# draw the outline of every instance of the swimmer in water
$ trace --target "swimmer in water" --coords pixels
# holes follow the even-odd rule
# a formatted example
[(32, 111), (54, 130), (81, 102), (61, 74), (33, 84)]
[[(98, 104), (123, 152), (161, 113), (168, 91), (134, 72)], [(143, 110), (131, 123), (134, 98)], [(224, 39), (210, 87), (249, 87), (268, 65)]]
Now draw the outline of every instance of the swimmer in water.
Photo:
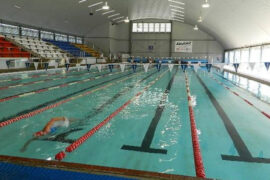
[(55, 132), (57, 129), (57, 128), (61, 127), (68, 128), (70, 124), (70, 120), (66, 117), (56, 117), (54, 118), (53, 118), (47, 123), (43, 129), (43, 130), (40, 131), (35, 133), (33, 136), (36, 137), (44, 136), (51, 133)]

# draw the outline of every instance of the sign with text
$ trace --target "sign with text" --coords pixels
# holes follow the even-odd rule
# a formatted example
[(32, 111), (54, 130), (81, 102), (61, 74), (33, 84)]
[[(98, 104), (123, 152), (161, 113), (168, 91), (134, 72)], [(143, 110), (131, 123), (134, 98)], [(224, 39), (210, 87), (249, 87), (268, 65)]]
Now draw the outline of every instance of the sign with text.
[(188, 53), (192, 53), (192, 41), (175, 41), (175, 52), (181, 52)]

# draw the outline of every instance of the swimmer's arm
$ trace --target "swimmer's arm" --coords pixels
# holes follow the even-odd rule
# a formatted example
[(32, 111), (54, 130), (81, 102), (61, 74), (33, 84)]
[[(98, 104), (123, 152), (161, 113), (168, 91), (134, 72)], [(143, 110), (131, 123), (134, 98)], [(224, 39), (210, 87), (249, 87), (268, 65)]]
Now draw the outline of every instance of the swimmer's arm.
[(48, 134), (50, 131), (53, 124), (58, 121), (64, 121), (65, 119), (65, 117), (55, 117), (57, 118), (52, 118), (47, 124), (44, 128), (43, 131), (44, 133)]

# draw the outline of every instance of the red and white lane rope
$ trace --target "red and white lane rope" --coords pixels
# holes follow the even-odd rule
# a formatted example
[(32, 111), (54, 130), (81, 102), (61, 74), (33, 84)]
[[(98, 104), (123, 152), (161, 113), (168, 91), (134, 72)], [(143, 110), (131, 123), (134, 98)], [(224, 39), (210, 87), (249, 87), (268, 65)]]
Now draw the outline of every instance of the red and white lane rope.
[(72, 152), (75, 150), (88, 139), (93, 135), (101, 128), (105, 125), (112, 119), (116, 116), (130, 104), (134, 101), (139, 97), (159, 80), (169, 71), (167, 70), (160, 75), (154, 80), (150, 82), (147, 86), (143, 88), (143, 90), (139, 92), (133, 97), (126, 102), (120, 107), (115, 111), (103, 120), (103, 121), (79, 138), (73, 143), (67, 147), (66, 146), (65, 152), (63, 151), (62, 151), (55, 155), (55, 159), (59, 161), (63, 160), (66, 156), (66, 152), (71, 153)]
[(91, 94), (95, 92), (109, 87), (116, 84), (121, 83), (119, 82), (125, 81), (131, 78), (136, 75), (140, 74), (141, 73), (137, 73), (125, 78), (120, 80), (113, 83), (110, 83), (101, 87), (88, 91), (72, 97), (58, 102), (54, 104), (49, 105), (43, 108), (38, 109), (34, 111), (24, 114), (8, 120), (0, 123), (0, 128), (7, 126), (20, 120), (32, 117), (43, 112), (48, 110), (51, 109), (55, 108), (61, 105), (74, 100), (85, 96)]
[(36, 75), (32, 75), (28, 77), (20, 78), (16, 78), (8, 79), (0, 80), (0, 82), (6, 82), (13, 81), (22, 80), (34, 78), (45, 77), (50, 76), (54, 76), (62, 74), (60, 73), (52, 73), (54, 74), (50, 74)]
[[(20, 83), (7, 86), (1, 87), (0, 86), (0, 90), (4, 90), (12, 88), (20, 87), (36, 84), (40, 84), (45, 82), (58, 80), (65, 79), (78, 76), (81, 76), (85, 74), (89, 74), (90, 73), (86, 73), (82, 74), (79, 74), (73, 75), (62, 77), (47, 79), (36, 81), (34, 81), (26, 83)], [(94, 72), (91, 74), (95, 74), (98, 72)]]
[(225, 88), (236, 96), (243, 100), (243, 101), (254, 108), (262, 114), (269, 119), (270, 119), (270, 114), (267, 113), (262, 110), (261, 109), (257, 107), (247, 99), (243, 97), (236, 92), (231, 89), (231, 88), (227, 86), (222, 82), (216, 79), (215, 77), (211, 76), (209, 76), (219, 84)]
[[(67, 83), (55, 86), (49, 88), (45, 88), (38, 90), (25, 93), (23, 93), (19, 95), (10, 96), (5, 98), (0, 99), (0, 103), (3, 102), (9, 101), (16, 98), (19, 98), (28, 96), (40, 93), (47, 91), (53, 90), (61, 88), (68, 86), (71, 86), (77, 84), (84, 83), (98, 79), (102, 77), (104, 77), (112, 75), (113, 74), (108, 74), (106, 75), (102, 75), (94, 77), (93, 77), (86, 79), (74, 82)], [(122, 72), (118, 72), (114, 73), (114, 74), (118, 74)]]
[(193, 148), (194, 160), (196, 172), (196, 176), (201, 178), (205, 178), (206, 176), (201, 153), (200, 148), (199, 140), (197, 132), (196, 123), (193, 109), (192, 102), (192, 97), (190, 91), (189, 82), (188, 77), (186, 71), (185, 74), (185, 79), (187, 94), (188, 98), (188, 102), (190, 121), (191, 128), (192, 142)]

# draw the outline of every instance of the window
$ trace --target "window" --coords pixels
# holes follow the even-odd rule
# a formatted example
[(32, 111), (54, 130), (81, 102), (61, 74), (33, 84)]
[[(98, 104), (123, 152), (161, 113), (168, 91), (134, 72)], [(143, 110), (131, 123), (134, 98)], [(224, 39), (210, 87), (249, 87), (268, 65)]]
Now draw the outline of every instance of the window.
[(260, 62), (261, 60), (261, 47), (254, 47), (249, 50), (251, 51), (250, 54), (251, 52), (250, 57), (250, 62)]
[(160, 23), (160, 32), (165, 32), (166, 30), (166, 24), (164, 23)]
[(137, 23), (133, 23), (133, 28), (132, 32), (138, 32), (138, 30)]
[(43, 31), (39, 32), (41, 33), (40, 36), (41, 34), (41, 39), (45, 39), (52, 40), (54, 39), (54, 34), (51, 32)]
[(241, 51), (240, 50), (236, 50), (235, 53), (234, 57), (235, 55), (234, 60), (235, 63), (240, 63), (241, 59)]
[(77, 37), (76, 40), (77, 45), (78, 44), (82, 44), (83, 42), (81, 37)]
[(143, 23), (138, 23), (137, 30), (137, 32), (143, 32)]
[(74, 43), (76, 43), (76, 38), (73, 36), (69, 36), (69, 42)]
[(19, 35), (19, 28), (20, 27), (16, 26), (5, 24), (0, 23), (0, 31), (1, 33), (6, 34)]
[(171, 31), (171, 23), (133, 23), (132, 28), (132, 32), (138, 32), (151, 33), (155, 32), (156, 33), (170, 33)]
[(241, 51), (241, 58), (240, 62), (243, 63), (249, 62), (249, 49), (247, 48), (243, 49)]
[(148, 27), (148, 23), (143, 23), (143, 32), (148, 32), (149, 31)]
[(67, 42), (67, 35), (61, 34), (55, 34), (55, 40), (58, 41), (62, 41)]
[(155, 27), (154, 32), (160, 32), (160, 28), (159, 30), (160, 24), (159, 23), (155, 23)]
[(149, 23), (149, 32), (154, 32), (154, 23)]
[(229, 54), (229, 61), (231, 64), (234, 63), (234, 51), (230, 51)]
[(171, 23), (166, 23), (166, 32), (171, 32)]
[(262, 61), (265, 62), (270, 62), (270, 45), (265, 46), (263, 47), (262, 56)]
[(229, 63), (229, 52), (225, 52), (225, 62), (226, 64)]
[(39, 36), (39, 31), (35, 29), (25, 28), (23, 27), (21, 28), (22, 32), (21, 31), (23, 37), (24, 36), (35, 37), (38, 38)]

